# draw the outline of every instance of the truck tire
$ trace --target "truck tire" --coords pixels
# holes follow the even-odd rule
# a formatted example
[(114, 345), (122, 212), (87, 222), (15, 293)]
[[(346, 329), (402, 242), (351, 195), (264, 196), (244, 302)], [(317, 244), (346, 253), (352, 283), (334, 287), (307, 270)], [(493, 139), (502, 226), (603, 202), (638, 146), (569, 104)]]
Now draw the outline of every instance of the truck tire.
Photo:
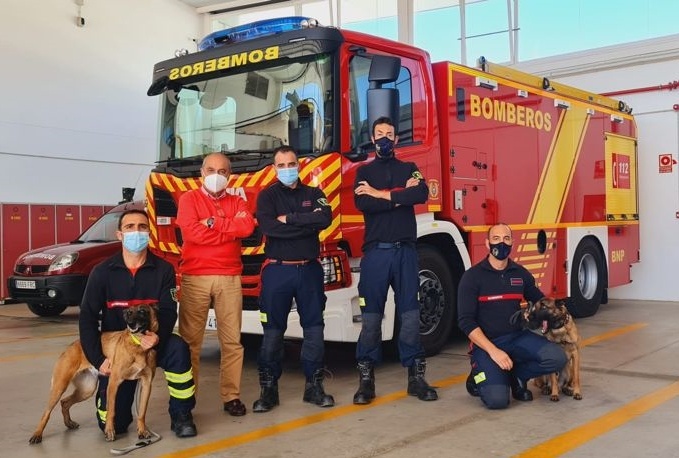
[(48, 304), (40, 303), (30, 302), (26, 304), (31, 312), (38, 316), (45, 317), (51, 317), (60, 315), (68, 306), (61, 304)]
[(571, 284), (571, 296), (568, 302), (569, 312), (576, 318), (592, 316), (597, 312), (604, 296), (605, 284), (605, 273), (602, 255), (596, 243), (593, 240), (585, 238), (580, 242), (575, 252), (572, 265)]
[(418, 246), (419, 274), (419, 292), (418, 297), (420, 305), (420, 338), (427, 356), (438, 354), (449, 338), (456, 318), (456, 293), (451, 270), (443, 257), (434, 247), (428, 245)]

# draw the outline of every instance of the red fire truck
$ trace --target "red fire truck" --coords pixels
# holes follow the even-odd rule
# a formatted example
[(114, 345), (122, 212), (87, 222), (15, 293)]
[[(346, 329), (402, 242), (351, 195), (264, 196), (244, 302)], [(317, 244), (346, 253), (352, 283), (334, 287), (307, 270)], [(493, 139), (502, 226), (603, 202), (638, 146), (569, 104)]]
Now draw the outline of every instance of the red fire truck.
[[(361, 320), (357, 290), (364, 218), (354, 205), (353, 186), (357, 167), (375, 157), (369, 131), (373, 120), (386, 114), (398, 122), (398, 158), (417, 163), (429, 186), (429, 200), (416, 208), (420, 275), (421, 335), (428, 354), (438, 352), (453, 330), (456, 313), (456, 286), (464, 270), (488, 254), (483, 242), (490, 223), (510, 223), (514, 232), (513, 257), (533, 273), (540, 288), (549, 296), (568, 297), (571, 311), (578, 317), (593, 315), (607, 299), (607, 288), (629, 283), (631, 264), (639, 260), (635, 122), (627, 104), (481, 60), (479, 69), (448, 62), (431, 63), (426, 51), (404, 44), (356, 32), (320, 26), (311, 18), (293, 17), (258, 22), (212, 33), (200, 42), (198, 51), (155, 64), (149, 95), (162, 96), (158, 161), (145, 187), (152, 224), (152, 249), (177, 265), (183, 241), (175, 220), (180, 193), (200, 187), (200, 167), (204, 154), (219, 150), (230, 157), (233, 168), (228, 191), (244, 198), (254, 212), (258, 192), (276, 179), (271, 166), (273, 148), (289, 143), (299, 152), (301, 180), (323, 189), (332, 207), (333, 223), (321, 234), (327, 298), (325, 338), (332, 341), (356, 342)], [(242, 243), (244, 308), (243, 333), (261, 333), (257, 304), (265, 239), (258, 230)], [(392, 339), (396, 317), (390, 299), (383, 322), (383, 339)], [(297, 315), (291, 313), (287, 337), (302, 337)]]

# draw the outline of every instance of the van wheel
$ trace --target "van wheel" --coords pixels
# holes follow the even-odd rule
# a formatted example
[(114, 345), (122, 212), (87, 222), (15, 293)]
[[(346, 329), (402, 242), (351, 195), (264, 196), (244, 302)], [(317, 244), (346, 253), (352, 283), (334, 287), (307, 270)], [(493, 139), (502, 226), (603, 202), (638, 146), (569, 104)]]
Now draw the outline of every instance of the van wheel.
[(451, 271), (443, 256), (434, 247), (425, 245), (418, 247), (419, 273), (419, 287), (418, 298), (420, 306), (420, 329), (421, 341), (426, 354), (430, 356), (439, 353), (449, 338), (455, 320), (456, 310), (456, 293)]
[(68, 306), (61, 304), (50, 304), (38, 303), (29, 302), (27, 305), (30, 311), (36, 315), (43, 317), (51, 317), (60, 315)]
[(580, 242), (575, 252), (572, 266), (571, 283), (571, 299), (568, 303), (569, 312), (576, 318), (592, 316), (597, 312), (604, 296), (605, 273), (602, 256), (596, 243), (589, 239), (585, 239)]

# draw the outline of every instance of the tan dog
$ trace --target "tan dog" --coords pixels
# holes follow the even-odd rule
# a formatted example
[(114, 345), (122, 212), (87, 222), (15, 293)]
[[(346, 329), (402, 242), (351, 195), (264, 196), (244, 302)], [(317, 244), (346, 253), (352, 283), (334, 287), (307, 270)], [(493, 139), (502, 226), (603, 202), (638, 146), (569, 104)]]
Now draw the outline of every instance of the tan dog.
[(579, 347), (580, 337), (576, 325), (563, 300), (544, 298), (537, 302), (530, 304), (524, 313), (529, 329), (539, 329), (548, 340), (561, 345), (567, 356), (567, 362), (560, 374), (556, 373), (538, 378), (534, 380), (535, 385), (540, 388), (543, 394), (550, 394), (550, 401), (559, 401), (559, 378), (562, 382), (561, 390), (564, 394), (578, 400), (582, 399), (580, 380), (580, 358)]
[[(111, 362), (111, 372), (107, 389), (107, 413), (105, 431), (106, 441), (115, 441), (115, 432), (114, 425), (116, 398), (118, 387), (125, 380), (141, 380), (141, 390), (137, 423), (137, 431), (139, 438), (147, 438), (152, 435), (145, 425), (145, 416), (156, 366), (156, 350), (143, 350), (139, 341), (146, 331), (158, 332), (157, 312), (155, 306), (145, 304), (125, 309), (123, 313), (127, 329), (120, 331), (102, 333), (101, 338), (103, 353)], [(54, 367), (48, 404), (29, 443), (36, 444), (41, 442), (43, 431), (50, 417), (51, 412), (70, 384), (74, 385), (74, 392), (60, 401), (65, 425), (70, 429), (77, 429), (80, 425), (71, 419), (69, 410), (75, 404), (88, 399), (95, 393), (98, 383), (98, 369), (91, 365), (86, 358), (79, 339), (70, 345), (59, 357)]]

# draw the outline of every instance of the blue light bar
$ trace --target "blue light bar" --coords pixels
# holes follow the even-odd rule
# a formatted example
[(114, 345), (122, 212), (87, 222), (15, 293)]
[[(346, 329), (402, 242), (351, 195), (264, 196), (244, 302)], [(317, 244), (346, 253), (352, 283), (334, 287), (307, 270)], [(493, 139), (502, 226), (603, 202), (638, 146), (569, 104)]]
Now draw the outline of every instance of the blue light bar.
[(266, 20), (262, 20), (214, 32), (203, 38), (198, 45), (198, 50), (202, 51), (233, 43), (240, 42), (275, 34), (312, 27), (317, 27), (318, 23), (315, 19), (301, 16), (293, 16)]

